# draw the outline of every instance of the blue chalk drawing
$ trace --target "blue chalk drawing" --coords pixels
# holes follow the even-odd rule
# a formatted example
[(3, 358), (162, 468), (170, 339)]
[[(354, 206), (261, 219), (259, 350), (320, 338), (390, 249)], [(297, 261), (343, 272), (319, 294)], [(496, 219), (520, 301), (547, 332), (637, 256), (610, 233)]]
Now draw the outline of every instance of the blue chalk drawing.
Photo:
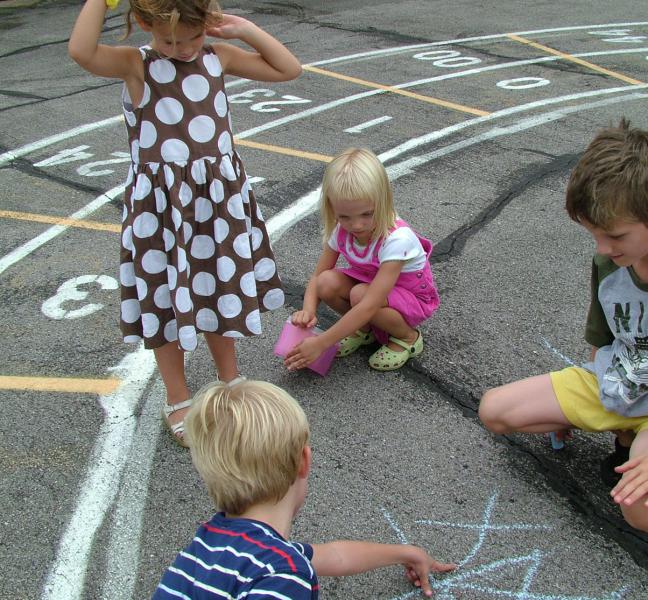
[[(499, 495), (495, 491), (487, 503), (480, 523), (456, 523), (432, 520), (418, 520), (414, 523), (436, 527), (468, 529), (477, 531), (477, 540), (465, 557), (458, 564), (458, 570), (444, 575), (442, 579), (429, 579), (436, 600), (459, 600), (454, 592), (464, 593), (468, 591), (478, 592), (480, 597), (507, 598), (515, 600), (622, 600), (629, 590), (628, 586), (599, 596), (580, 595), (548, 594), (530, 591), (536, 576), (542, 566), (545, 553), (541, 550), (536, 548), (523, 555), (513, 556), (483, 564), (467, 566), (476, 557), (486, 541), (486, 537), (489, 532), (504, 532), (542, 530), (552, 530), (553, 526), (523, 523), (519, 524), (498, 525), (492, 523), (492, 514)], [(402, 543), (410, 543), (392, 516), (383, 508), (383, 515)], [(509, 581), (500, 581), (503, 575), (512, 574), (519, 576), (523, 573), (522, 581), (513, 590)], [(418, 588), (391, 600), (403, 600), (423, 597)]]

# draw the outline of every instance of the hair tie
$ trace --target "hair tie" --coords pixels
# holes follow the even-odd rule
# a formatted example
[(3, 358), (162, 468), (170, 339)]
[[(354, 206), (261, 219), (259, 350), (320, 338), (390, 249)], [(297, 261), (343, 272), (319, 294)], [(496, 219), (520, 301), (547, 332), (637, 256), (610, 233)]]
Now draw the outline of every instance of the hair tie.
[(116, 9), (120, 2), (120, 0), (105, 0), (106, 7), (112, 10)]

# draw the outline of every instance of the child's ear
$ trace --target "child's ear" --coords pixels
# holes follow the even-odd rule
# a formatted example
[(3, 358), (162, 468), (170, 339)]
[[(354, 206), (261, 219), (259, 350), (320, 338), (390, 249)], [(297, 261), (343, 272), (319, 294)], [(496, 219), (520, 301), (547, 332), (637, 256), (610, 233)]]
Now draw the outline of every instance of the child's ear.
[(311, 448), (307, 445), (303, 448), (300, 465), (298, 472), (298, 478), (304, 479), (308, 477), (310, 470), (312, 458)]

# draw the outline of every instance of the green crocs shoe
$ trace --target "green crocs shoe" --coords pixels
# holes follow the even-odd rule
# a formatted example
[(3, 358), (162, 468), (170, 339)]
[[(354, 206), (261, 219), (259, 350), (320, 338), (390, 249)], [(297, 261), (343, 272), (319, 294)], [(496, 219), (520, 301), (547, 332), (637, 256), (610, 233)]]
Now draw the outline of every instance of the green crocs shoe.
[(413, 344), (409, 344), (403, 340), (390, 336), (389, 341), (393, 342), (402, 347), (404, 351), (395, 351), (388, 347), (388, 345), (384, 345), (369, 357), (369, 366), (374, 369), (380, 371), (388, 371), (400, 369), (411, 357), (419, 356), (422, 352), (424, 347), (422, 333), (418, 331), (418, 336), (416, 340)]
[(356, 351), (361, 346), (368, 345), (375, 342), (375, 336), (372, 330), (367, 332), (358, 330), (353, 335), (347, 336), (340, 340), (338, 349), (335, 357), (345, 357)]

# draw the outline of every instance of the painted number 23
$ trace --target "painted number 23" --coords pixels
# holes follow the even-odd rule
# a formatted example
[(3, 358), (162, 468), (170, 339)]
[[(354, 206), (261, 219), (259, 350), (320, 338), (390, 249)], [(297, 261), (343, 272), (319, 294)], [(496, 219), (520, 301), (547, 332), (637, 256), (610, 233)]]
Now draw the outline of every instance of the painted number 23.
[(311, 103), (311, 100), (306, 99), (291, 95), (286, 95), (280, 96), (280, 100), (264, 101), (258, 102), (254, 101), (259, 97), (264, 98), (274, 97), (277, 93), (269, 89), (258, 88), (235, 94), (229, 96), (229, 103), (247, 104), (251, 104), (250, 109), (256, 112), (277, 112), (281, 109), (277, 107), (281, 105), (304, 104)]

